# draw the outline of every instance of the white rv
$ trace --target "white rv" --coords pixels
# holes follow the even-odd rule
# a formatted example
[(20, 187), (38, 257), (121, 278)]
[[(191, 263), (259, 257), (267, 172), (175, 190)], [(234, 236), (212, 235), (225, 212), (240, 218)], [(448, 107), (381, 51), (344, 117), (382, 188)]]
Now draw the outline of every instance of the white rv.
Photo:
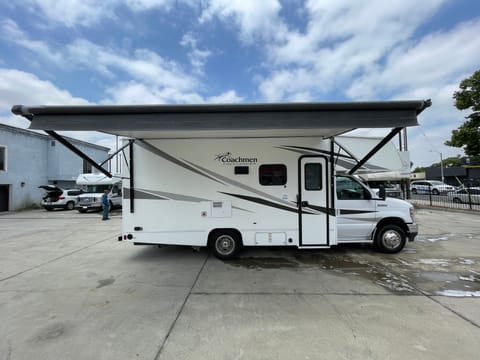
[[(430, 101), (395, 101), (389, 102), (205, 105), (175, 105), (32, 107), (16, 106), (11, 111), (32, 120), (31, 129), (98, 130), (130, 138), (122, 149), (124, 154), (122, 234), (119, 239), (138, 244), (183, 245), (198, 247), (208, 246), (217, 257), (227, 259), (236, 256), (243, 246), (293, 246), (303, 249), (327, 248), (342, 243), (373, 243), (380, 251), (394, 253), (402, 250), (408, 240), (413, 240), (418, 231), (410, 204), (401, 200), (377, 196), (367, 187), (351, 175), (361, 169), (376, 153), (405, 127), (417, 125), (417, 115), (430, 105)], [(335, 144), (335, 137), (359, 127), (370, 128), (393, 128), (387, 136), (363, 156), (343, 175), (335, 175), (336, 165), (341, 155)], [(50, 135), (62, 139), (57, 133), (47, 130)]]
[(85, 173), (78, 176), (76, 183), (84, 192), (78, 196), (78, 201), (75, 207), (79, 212), (84, 213), (91, 210), (96, 211), (100, 211), (102, 208), (102, 202), (101, 198), (105, 190), (109, 190), (108, 196), (110, 205), (110, 209), (119, 208), (122, 206), (122, 178), (114, 176), (110, 178), (104, 174)]

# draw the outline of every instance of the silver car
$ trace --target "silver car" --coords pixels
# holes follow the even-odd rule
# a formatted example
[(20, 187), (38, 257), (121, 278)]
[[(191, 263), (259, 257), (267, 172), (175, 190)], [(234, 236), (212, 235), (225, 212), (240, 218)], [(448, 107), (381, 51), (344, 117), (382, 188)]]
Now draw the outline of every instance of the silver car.
[(430, 192), (434, 195), (444, 194), (455, 190), (454, 186), (449, 185), (437, 180), (422, 180), (420, 181), (412, 181), (410, 184), (410, 191), (414, 194), (429, 194)]
[(471, 188), (466, 188), (458, 190), (453, 192), (448, 192), (447, 197), (455, 203), (479, 204), (480, 204), (480, 187), (473, 187)]
[(47, 191), (42, 198), (41, 205), (48, 211), (58, 208), (69, 210), (73, 210), (78, 202), (78, 195), (84, 192), (80, 189), (69, 189), (65, 190), (54, 185), (43, 185), (38, 187)]

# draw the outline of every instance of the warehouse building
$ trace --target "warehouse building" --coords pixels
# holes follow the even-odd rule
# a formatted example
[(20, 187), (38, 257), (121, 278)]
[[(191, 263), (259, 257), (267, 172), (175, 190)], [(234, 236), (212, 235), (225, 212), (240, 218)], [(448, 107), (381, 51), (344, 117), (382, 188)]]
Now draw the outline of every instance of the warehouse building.
[[(44, 190), (37, 188), (41, 185), (53, 184), (63, 188), (75, 188), (75, 181), (80, 173), (91, 172), (91, 166), (64, 146), (47, 135), (3, 124), (0, 124), (0, 211), (11, 211), (24, 209), (40, 203)], [(70, 142), (97, 162), (101, 162), (108, 157), (109, 148), (74, 139), (68, 138)]]

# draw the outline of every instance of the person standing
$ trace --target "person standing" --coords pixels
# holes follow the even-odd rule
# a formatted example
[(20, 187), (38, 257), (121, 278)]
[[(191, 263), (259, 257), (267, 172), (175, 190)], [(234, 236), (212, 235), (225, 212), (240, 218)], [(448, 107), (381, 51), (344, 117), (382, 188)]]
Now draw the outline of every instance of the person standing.
[(102, 196), (102, 209), (103, 211), (102, 216), (102, 220), (109, 220), (109, 217), (108, 217), (110, 205), (108, 197), (109, 190), (105, 188), (104, 193)]

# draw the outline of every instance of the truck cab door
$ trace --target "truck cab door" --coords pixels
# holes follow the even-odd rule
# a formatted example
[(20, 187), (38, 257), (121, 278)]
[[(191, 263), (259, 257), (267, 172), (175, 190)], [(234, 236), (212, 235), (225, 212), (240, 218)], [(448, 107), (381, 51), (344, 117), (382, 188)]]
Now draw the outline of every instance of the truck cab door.
[(299, 196), (298, 200), (299, 214), (299, 247), (324, 247), (329, 246), (329, 218), (330, 210), (328, 204), (330, 186), (328, 182), (329, 177), (328, 174), (329, 170), (327, 158), (322, 156), (310, 156), (306, 155), (299, 158)]
[(372, 195), (370, 191), (354, 178), (347, 176), (336, 176), (336, 189), (337, 201), (336, 205), (339, 210), (337, 217), (337, 230), (339, 242), (359, 242), (369, 240), (375, 227), (377, 219), (377, 211), (376, 207), (377, 200), (372, 199)]

